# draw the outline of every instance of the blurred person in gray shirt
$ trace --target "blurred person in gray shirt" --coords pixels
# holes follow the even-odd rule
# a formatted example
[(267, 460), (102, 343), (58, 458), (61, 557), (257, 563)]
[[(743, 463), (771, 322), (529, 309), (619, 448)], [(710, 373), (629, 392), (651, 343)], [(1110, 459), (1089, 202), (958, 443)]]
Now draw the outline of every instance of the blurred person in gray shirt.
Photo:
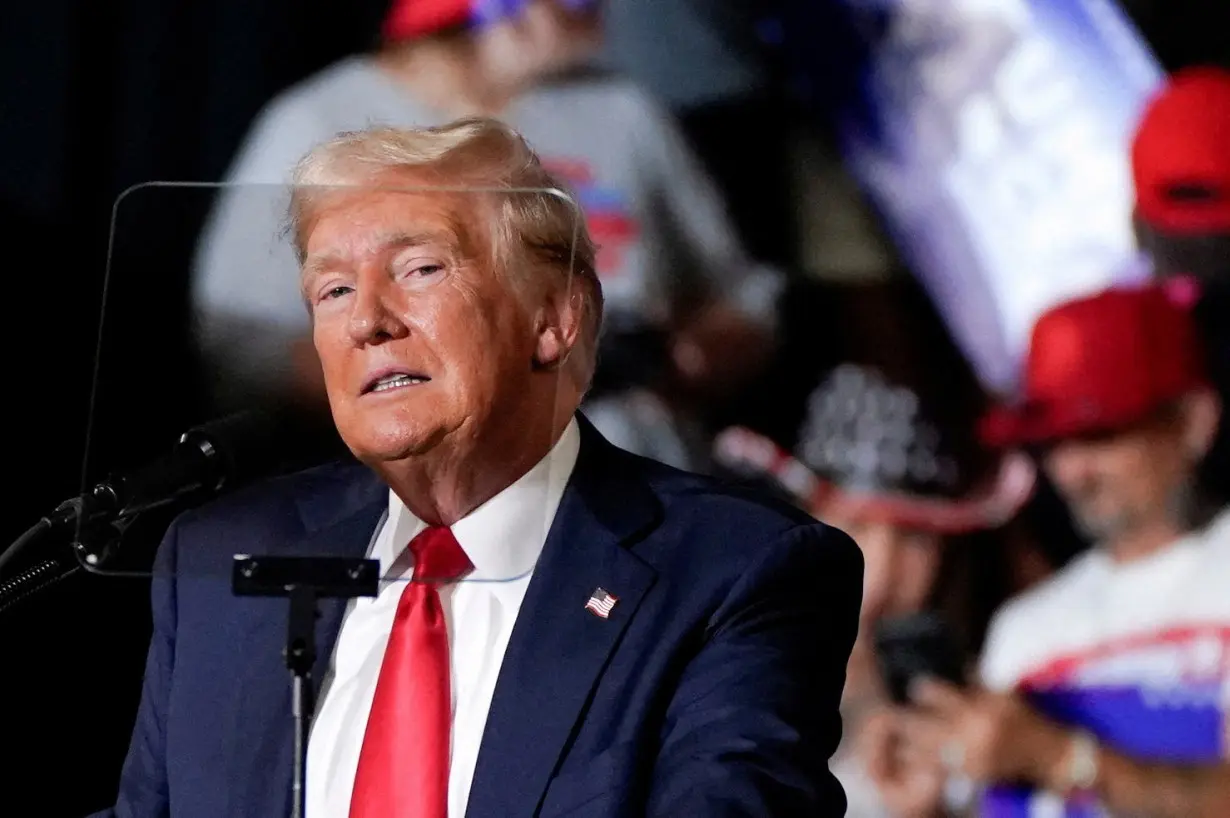
[(383, 47), (376, 53), (349, 57), (281, 93), (262, 110), (240, 149), (221, 192), (203, 234), (193, 275), (192, 296), (197, 336), (223, 407), (273, 399), (324, 407), (307, 314), (297, 289), (297, 268), (289, 242), (279, 238), (281, 202), (294, 160), (312, 145), (339, 132), (377, 125), (418, 126), (441, 124), (472, 113), (498, 116), (523, 133), (545, 163), (571, 184), (599, 249), (598, 266), (610, 319), (604, 331), (603, 359), (610, 362), (628, 348), (623, 339), (642, 339), (645, 378), (616, 377), (589, 398), (583, 410), (616, 445), (677, 465), (704, 470), (709, 443), (695, 421), (707, 401), (729, 394), (765, 365), (774, 347), (776, 301), (783, 281), (778, 272), (749, 258), (736, 237), (721, 198), (665, 112), (633, 84), (587, 69), (601, 44), (600, 7), (594, 0), (530, 0), (492, 5), (470, 0), (395, 0), (385, 20)]

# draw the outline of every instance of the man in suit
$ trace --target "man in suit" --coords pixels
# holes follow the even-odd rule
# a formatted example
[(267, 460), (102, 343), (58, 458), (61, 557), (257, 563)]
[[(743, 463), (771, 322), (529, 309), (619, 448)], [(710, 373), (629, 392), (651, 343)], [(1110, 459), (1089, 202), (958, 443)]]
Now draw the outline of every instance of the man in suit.
[(317, 636), (321, 654), (313, 678), (321, 697), (308, 744), (306, 805), (311, 818), (539, 816), (842, 816), (846, 799), (827, 766), (842, 734), (838, 706), (858, 621), (863, 561), (852, 539), (788, 507), (614, 448), (576, 413), (593, 371), (602, 306), (592, 245), (561, 187), (517, 134), (492, 119), (477, 118), (422, 130), (381, 129), (343, 135), (313, 150), (297, 167), (292, 212), (305, 296), (336, 427), (360, 463), (328, 465), (239, 492), (178, 519), (166, 535), (153, 592), (155, 626), (137, 724), (112, 817), (283, 816), (289, 810), (293, 757), (289, 687), (280, 653), (285, 637), (285, 600), (234, 598), (221, 579), (239, 542), (247, 553), (369, 556), (410, 581), (386, 583), (375, 598), (323, 603)]

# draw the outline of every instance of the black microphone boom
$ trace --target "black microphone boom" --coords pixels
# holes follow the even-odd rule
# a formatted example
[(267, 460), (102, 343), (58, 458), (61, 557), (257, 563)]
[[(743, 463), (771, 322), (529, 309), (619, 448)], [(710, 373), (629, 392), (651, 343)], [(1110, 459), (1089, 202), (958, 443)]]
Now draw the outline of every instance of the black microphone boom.
[(217, 492), (228, 486), (262, 475), (273, 467), (278, 455), (276, 424), (271, 416), (257, 412), (241, 412), (195, 427), (184, 433), (169, 455), (132, 473), (116, 475), (98, 484), (82, 501), (86, 518), (92, 522), (103, 519), (122, 519), (172, 503), (189, 495)]
[(193, 495), (204, 496), (264, 475), (274, 470), (279, 463), (286, 427), (270, 414), (248, 410), (218, 419), (187, 430), (167, 456), (135, 471), (114, 475), (98, 483), (89, 492), (66, 501), (44, 517), (0, 555), (1, 568), (28, 544), (51, 532), (75, 532), (82, 526), (122, 522), (143, 512), (170, 504)]

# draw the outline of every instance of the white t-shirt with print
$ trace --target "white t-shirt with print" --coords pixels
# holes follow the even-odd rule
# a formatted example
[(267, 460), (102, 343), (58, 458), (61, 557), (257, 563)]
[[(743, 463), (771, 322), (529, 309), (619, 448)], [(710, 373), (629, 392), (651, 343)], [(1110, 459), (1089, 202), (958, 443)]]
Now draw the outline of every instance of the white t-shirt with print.
[[(1121, 564), (1096, 547), (1079, 557), (1047, 581), (1007, 604), (993, 619), (980, 667), (983, 683), (991, 689), (1020, 692), (1053, 719), (1089, 730), (1108, 746), (1135, 758), (1193, 762), (1217, 760), (1226, 757), (1226, 713), (1230, 705), (1230, 510), (1225, 510), (1201, 530), (1148, 557)], [(1000, 786), (985, 793), (982, 816), (1099, 816), (1104, 814), (1094, 802), (1059, 804), (1057, 797), (1021, 787)]]

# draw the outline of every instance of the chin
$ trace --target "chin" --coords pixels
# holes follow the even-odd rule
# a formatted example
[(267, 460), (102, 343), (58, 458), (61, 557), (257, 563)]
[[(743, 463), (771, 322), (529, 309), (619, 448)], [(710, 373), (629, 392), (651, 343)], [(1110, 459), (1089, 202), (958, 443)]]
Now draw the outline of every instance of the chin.
[(363, 413), (364, 416), (350, 418), (348, 422), (337, 424), (344, 443), (360, 461), (371, 464), (401, 460), (427, 453), (438, 445), (446, 433), (445, 427), (439, 423), (417, 418), (408, 418), (395, 413)]
[(1117, 535), (1126, 527), (1122, 516), (1103, 513), (1094, 513), (1087, 512), (1074, 514), (1073, 519), (1076, 527), (1081, 535), (1092, 543), (1096, 543), (1113, 538)]
[(349, 449), (358, 460), (370, 466), (403, 460), (422, 454), (431, 448), (423, 446), (419, 441), (412, 440), (382, 439), (377, 440), (364, 439), (348, 443)]

